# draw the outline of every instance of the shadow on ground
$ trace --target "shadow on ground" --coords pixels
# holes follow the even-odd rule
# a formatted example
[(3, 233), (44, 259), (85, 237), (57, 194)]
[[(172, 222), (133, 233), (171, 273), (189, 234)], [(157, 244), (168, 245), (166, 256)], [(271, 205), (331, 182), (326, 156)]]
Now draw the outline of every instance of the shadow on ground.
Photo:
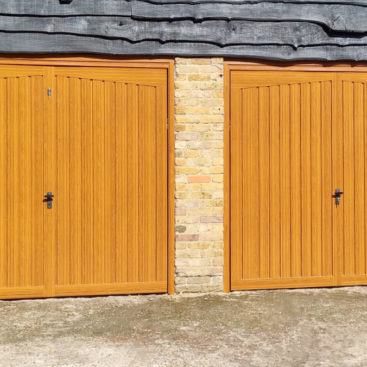
[(0, 302), (0, 366), (152, 366), (283, 366), (367, 366), (367, 288), (353, 287), (334, 289), (263, 291), (208, 295), (164, 296), (131, 296)]

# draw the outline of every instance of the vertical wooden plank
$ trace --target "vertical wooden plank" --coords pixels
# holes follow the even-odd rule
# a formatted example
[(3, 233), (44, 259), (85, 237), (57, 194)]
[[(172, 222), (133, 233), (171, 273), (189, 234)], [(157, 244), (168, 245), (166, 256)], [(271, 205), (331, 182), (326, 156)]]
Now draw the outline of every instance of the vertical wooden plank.
[(79, 285), (82, 281), (82, 274), (83, 270), (82, 263), (82, 251), (81, 214), (82, 201), (84, 200), (84, 193), (82, 189), (82, 137), (81, 106), (82, 102), (81, 97), (81, 82), (79, 78), (70, 78), (69, 100), (70, 108), (70, 133), (69, 137), (70, 157), (70, 199), (68, 205), (70, 205), (70, 283), (74, 285)]
[[(32, 275), (32, 284), (35, 286), (40, 286), (45, 284), (45, 259), (49, 263), (51, 259), (45, 254), (44, 227), (44, 204), (42, 200), (44, 193), (44, 128), (45, 120), (44, 122), (45, 109), (44, 98), (41, 97), (45, 95), (45, 83), (44, 76), (32, 77), (31, 88), (31, 104), (32, 108), (31, 115), (31, 131), (32, 137), (31, 146), (32, 166), (31, 170), (32, 174), (32, 209), (31, 213), (32, 219), (32, 255), (31, 259)], [(54, 282), (54, 277), (48, 281)]]
[(116, 269), (116, 281), (121, 283), (128, 281), (128, 217), (128, 177), (130, 176), (128, 172), (128, 143), (127, 128), (128, 130), (127, 113), (128, 106), (127, 99), (127, 85), (119, 82), (120, 83), (116, 83), (116, 212), (116, 221), (117, 225), (116, 232), (116, 260), (117, 264)]
[(148, 177), (146, 171), (148, 166), (145, 161), (146, 158), (145, 153), (147, 148), (145, 138), (147, 133), (146, 129), (149, 122), (145, 113), (146, 112), (147, 98), (147, 88), (143, 85), (138, 85), (138, 168), (139, 166), (138, 175), (138, 226), (139, 230), (138, 239), (138, 262), (139, 266), (138, 271), (138, 278), (141, 283), (146, 279), (147, 267), (146, 258), (147, 248), (149, 245), (149, 234), (147, 228), (147, 216), (146, 205), (149, 205), (149, 193), (145, 184)]
[(154, 281), (156, 277), (156, 200), (156, 183), (157, 168), (156, 159), (156, 127), (157, 123), (156, 102), (156, 91), (154, 87), (144, 86), (139, 86), (139, 169), (139, 226), (140, 230), (139, 249), (139, 281)]
[(290, 277), (290, 272), (291, 268), (290, 261), (290, 200), (290, 134), (290, 108), (289, 104), (290, 100), (290, 94), (289, 85), (281, 85), (280, 88), (280, 182), (281, 200), (280, 204), (281, 246), (281, 277)]
[(167, 259), (168, 237), (168, 189), (167, 185), (168, 179), (168, 143), (167, 128), (168, 124), (167, 113), (167, 89), (166, 85), (156, 87), (156, 106), (157, 112), (156, 139), (155, 143), (156, 147), (156, 170), (157, 174), (156, 178), (157, 182), (156, 189), (156, 220), (156, 230), (157, 234), (156, 239), (156, 270), (156, 281), (167, 281)]
[[(39, 266), (36, 271), (44, 272), (44, 281), (46, 288), (44, 294), (50, 297), (55, 296), (55, 285), (57, 282), (57, 232), (58, 199), (57, 180), (58, 176), (57, 161), (57, 122), (56, 113), (57, 107), (56, 80), (54, 67), (44, 67), (43, 72), (45, 76), (43, 85), (39, 87), (41, 94), (37, 97), (43, 99), (44, 111), (43, 125), (42, 136), (42, 155), (44, 162), (42, 196), (49, 191), (53, 192), (56, 196), (54, 201), (52, 210), (47, 209), (47, 203), (42, 203), (44, 247), (45, 254), (43, 267)], [(48, 88), (55, 92), (52, 96), (48, 96)]]
[(272, 86), (270, 89), (270, 194), (270, 267), (270, 276), (273, 278), (278, 278), (281, 276), (280, 263), (280, 242), (281, 244), (280, 232), (280, 154), (280, 90), (279, 86)]
[(17, 169), (19, 165), (19, 156), (17, 152), (19, 151), (19, 117), (18, 119), (19, 105), (19, 79), (13, 77), (8, 79), (8, 163), (8, 185), (7, 189), (8, 205), (8, 281), (8, 287), (15, 287), (19, 286), (19, 229), (19, 217), (20, 215), (17, 202), (17, 192), (20, 184)]
[[(254, 214), (251, 210), (251, 205), (250, 198), (253, 193), (251, 191), (252, 186), (250, 182), (253, 178), (250, 173), (251, 169), (252, 148), (251, 135), (252, 121), (251, 120), (252, 96), (251, 89), (242, 89), (242, 98), (241, 102), (242, 108), (242, 129), (241, 144), (243, 144), (242, 151), (242, 155), (241, 160), (242, 164), (241, 168), (242, 184), (242, 221), (241, 225), (242, 229), (242, 244), (243, 248), (242, 255), (242, 272), (241, 279), (248, 279), (252, 277), (250, 274), (250, 253), (253, 247), (251, 246), (257, 246), (253, 243), (252, 232), (250, 231), (251, 221), (251, 216)], [(247, 141), (247, 145), (242, 143)]]
[(321, 90), (322, 105), (321, 132), (321, 137), (322, 175), (322, 228), (322, 239), (321, 243), (322, 249), (322, 276), (331, 276), (334, 274), (333, 259), (333, 244), (332, 221), (332, 208), (333, 204), (332, 195), (333, 191), (332, 174), (332, 86), (331, 81), (326, 81), (322, 83)]
[(354, 83), (354, 139), (355, 169), (354, 173), (355, 177), (354, 196), (355, 194), (355, 275), (361, 275), (366, 273), (365, 264), (365, 194), (365, 164), (364, 159), (365, 151), (364, 128), (364, 118), (365, 114), (364, 97), (364, 84), (360, 83)]
[(354, 95), (354, 89), (353, 82), (347, 81), (342, 81), (343, 95), (343, 111), (344, 133), (344, 206), (344, 270), (343, 275), (351, 275), (355, 274), (355, 219), (354, 214), (355, 198), (354, 191), (355, 179), (354, 181), (355, 169), (354, 140)]
[(311, 197), (312, 207), (311, 212), (312, 218), (311, 227), (312, 233), (311, 237), (312, 241), (312, 276), (320, 276), (322, 264), (321, 259), (322, 233), (321, 219), (322, 207), (322, 183), (321, 160), (321, 148), (322, 144), (321, 137), (321, 89), (320, 82), (313, 82), (311, 85)]
[(104, 146), (105, 132), (104, 128), (105, 120), (105, 82), (98, 80), (92, 80), (92, 114), (93, 154), (92, 158), (93, 174), (93, 225), (92, 229), (93, 235), (93, 251), (94, 273), (94, 283), (105, 283), (105, 255), (104, 251), (105, 245), (105, 222), (111, 218), (105, 218), (104, 206), (105, 198), (105, 188), (104, 184), (105, 168), (105, 151)]
[[(174, 100), (175, 88), (174, 84), (175, 74), (175, 66), (173, 58), (168, 64), (167, 75), (167, 81), (164, 88), (166, 90), (164, 95), (167, 96), (165, 104), (166, 104), (165, 110), (168, 116), (167, 121), (167, 140), (167, 168), (168, 172), (167, 183), (167, 245), (165, 250), (167, 261), (166, 263), (167, 269), (166, 275), (169, 295), (175, 294), (175, 172), (174, 168), (175, 164), (175, 151), (174, 104)], [(224, 247), (224, 282), (224, 291), (229, 291), (230, 287), (230, 254), (229, 249), (230, 243), (228, 241)], [(227, 220), (225, 224), (225, 237), (228, 239), (229, 231), (229, 211), (225, 209), (225, 216)], [(225, 83), (225, 93), (229, 93), (229, 77)], [(229, 127), (227, 123), (225, 131), (228, 143), (229, 141)], [(227, 168), (229, 168), (229, 148), (226, 152), (227, 164)], [(229, 177), (227, 174), (227, 188), (229, 188)], [(224, 66), (225, 72), (228, 76), (228, 68)], [(227, 195), (226, 200), (227, 204), (229, 204), (229, 196)], [(159, 274), (160, 265), (158, 266), (158, 278)], [(231, 102), (227, 99), (227, 105)], [(228, 209), (229, 205), (225, 208)]]
[(244, 116), (246, 116), (244, 122), (243, 131), (244, 133), (242, 142), (246, 142), (244, 151), (243, 162), (243, 189), (244, 193), (243, 210), (244, 216), (243, 220), (244, 240), (244, 253), (248, 255), (244, 259), (244, 278), (254, 279), (259, 278), (259, 272), (260, 266), (259, 261), (260, 245), (259, 236), (259, 144), (259, 88), (244, 89), (243, 96)]
[(301, 277), (302, 271), (301, 263), (302, 259), (301, 254), (302, 249), (301, 248), (301, 91), (300, 84), (294, 84), (290, 86), (290, 157), (291, 191), (291, 263), (291, 277)]
[(146, 269), (146, 277), (147, 281), (155, 281), (157, 269), (156, 265), (157, 247), (156, 249), (157, 237), (157, 170), (157, 127), (158, 123), (157, 116), (157, 87), (147, 87), (147, 98), (149, 106), (148, 113), (150, 118), (149, 125), (145, 136), (146, 144), (149, 148), (146, 153), (147, 155), (146, 163), (150, 167), (146, 170), (148, 181), (152, 183), (149, 186), (148, 196), (149, 206), (146, 207), (147, 214), (147, 228), (149, 235), (148, 249), (145, 260), (147, 264)]
[[(332, 110), (333, 108), (332, 131), (332, 169), (333, 193), (336, 188), (340, 188), (344, 192), (344, 121), (343, 112), (344, 108), (343, 97), (343, 74), (335, 74), (333, 86), (332, 84), (333, 99)], [(344, 265), (344, 197), (339, 206), (335, 205), (335, 201), (333, 200), (332, 208), (333, 220), (333, 268), (336, 284), (341, 284)], [(334, 131), (338, 131), (338, 134), (334, 134)]]
[(259, 192), (260, 220), (259, 224), (260, 254), (259, 260), (260, 262), (260, 278), (269, 278), (270, 272), (270, 249), (269, 245), (270, 237), (269, 229), (270, 223), (269, 217), (270, 201), (270, 130), (270, 118), (269, 114), (270, 102), (270, 91), (269, 87), (259, 88), (259, 171)]
[(83, 102), (81, 106), (82, 116), (82, 189), (83, 193), (82, 208), (82, 257), (83, 261), (82, 284), (92, 284), (94, 281), (94, 250), (94, 240), (92, 231), (94, 214), (93, 213), (94, 207), (93, 202), (94, 198), (93, 163), (93, 131), (92, 88), (92, 80), (82, 79), (81, 82), (81, 99)]
[(8, 221), (7, 200), (8, 201), (7, 195), (8, 165), (8, 138), (7, 134), (8, 126), (7, 106), (8, 102), (7, 97), (7, 79), (1, 76), (0, 81), (0, 166), (3, 172), (0, 176), (0, 287), (8, 287), (8, 240), (7, 235), (8, 231), (7, 227)]
[[(231, 91), (232, 75), (229, 63), (225, 62), (224, 65), (224, 149), (224, 253), (223, 276), (223, 291), (226, 293), (230, 292), (232, 287), (231, 270), (231, 182), (231, 96)], [(173, 70), (171, 70), (169, 76), (169, 152), (169, 222), (170, 220), (169, 229), (169, 262), (173, 261), (172, 251), (173, 243), (171, 236), (171, 232), (174, 227), (172, 216), (173, 197), (172, 188), (174, 185), (174, 179), (172, 169), (174, 161), (174, 146), (172, 140), (174, 134), (173, 127), (173, 100), (171, 95), (173, 95), (172, 78)], [(168, 280), (169, 295), (172, 291), (172, 280), (173, 266), (169, 263)]]
[[(363, 106), (364, 110), (363, 119), (363, 126), (364, 146), (364, 198), (365, 204), (366, 206), (367, 198), (367, 143), (367, 83), (363, 83)], [(364, 262), (365, 274), (367, 274), (367, 235), (366, 231), (367, 225), (367, 218), (366, 207), (365, 205), (364, 214), (364, 228), (365, 232), (364, 251), (365, 256), (364, 257)]]
[[(25, 223), (23, 214), (26, 209), (25, 185), (23, 185), (23, 181), (27, 181), (26, 174), (23, 176), (22, 168), (24, 168), (29, 177), (26, 166), (28, 166), (27, 161), (25, 147), (27, 138), (24, 133), (25, 126), (24, 121), (25, 117), (27, 114), (27, 105), (25, 91), (25, 86), (26, 82), (25, 77), (17, 77), (18, 85), (18, 101), (21, 102), (18, 106), (18, 119), (17, 123), (18, 127), (18, 150), (12, 154), (18, 155), (19, 163), (21, 162), (24, 164), (18, 164), (15, 168), (15, 174), (19, 183), (18, 187), (16, 189), (15, 206), (16, 204), (19, 215), (16, 219), (17, 223), (18, 251), (18, 261), (19, 267), (18, 271), (19, 275), (19, 280), (17, 286), (21, 287), (25, 287), (25, 257), (24, 257), (26, 249), (25, 242), (26, 239), (25, 234)], [(22, 182), (19, 182), (21, 178)]]
[(31, 167), (31, 122), (30, 118), (31, 114), (31, 107), (30, 102), (31, 98), (30, 83), (30, 77), (23, 77), (19, 79), (19, 98), (22, 102), (19, 107), (19, 146), (20, 164), (18, 168), (18, 174), (21, 181), (18, 193), (18, 198), (21, 217), (19, 220), (19, 227), (20, 249), (19, 253), (20, 257), (20, 286), (24, 287), (28, 287), (32, 285), (30, 264), (31, 256), (30, 252), (32, 245), (31, 231), (33, 219), (31, 215), (31, 174), (32, 176)]
[(242, 159), (243, 155), (242, 151), (243, 147), (242, 142), (243, 117), (242, 92), (240, 88), (232, 88), (231, 93), (231, 170), (231, 255), (231, 274), (232, 280), (242, 280), (243, 258), (243, 239), (242, 235), (243, 231), (243, 225), (242, 220), (243, 214), (242, 209), (243, 193), (242, 186), (243, 182), (242, 171)]
[(128, 183), (128, 252), (128, 282), (137, 282), (139, 279), (139, 231), (141, 230), (139, 227), (139, 196), (140, 186), (144, 183), (139, 181), (139, 148), (139, 102), (139, 87), (133, 84), (129, 84), (127, 89), (128, 101), (128, 118), (128, 172), (129, 176)]
[(312, 218), (311, 209), (312, 205), (311, 190), (311, 90), (310, 83), (305, 83), (301, 85), (301, 132), (302, 136), (301, 143), (301, 180), (302, 194), (301, 198), (302, 212), (302, 262), (302, 276), (307, 277), (311, 276), (311, 260), (312, 256), (311, 237), (311, 226)]
[(70, 139), (70, 113), (69, 96), (70, 91), (69, 78), (62, 76), (56, 76), (56, 85), (57, 101), (56, 105), (57, 137), (57, 193), (55, 193), (57, 202), (57, 285), (70, 285), (70, 204), (70, 151), (69, 147)]
[(105, 222), (105, 283), (111, 283), (116, 282), (116, 229), (117, 225), (116, 218), (116, 108), (116, 95), (115, 82), (111, 81), (105, 81), (105, 122), (104, 126), (105, 148), (105, 173), (104, 180), (105, 190), (104, 207), (106, 221)]

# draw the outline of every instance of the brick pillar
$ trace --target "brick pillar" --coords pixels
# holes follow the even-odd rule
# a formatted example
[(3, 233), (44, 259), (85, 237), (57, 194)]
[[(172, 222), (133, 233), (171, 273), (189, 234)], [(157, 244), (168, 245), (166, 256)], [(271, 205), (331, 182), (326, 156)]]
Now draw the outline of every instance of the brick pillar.
[(224, 168), (223, 147), (224, 107), (223, 74), (223, 58), (176, 58), (175, 63), (175, 158), (176, 180), (175, 195), (176, 217), (176, 292), (196, 292), (219, 291), (223, 290), (223, 177)]

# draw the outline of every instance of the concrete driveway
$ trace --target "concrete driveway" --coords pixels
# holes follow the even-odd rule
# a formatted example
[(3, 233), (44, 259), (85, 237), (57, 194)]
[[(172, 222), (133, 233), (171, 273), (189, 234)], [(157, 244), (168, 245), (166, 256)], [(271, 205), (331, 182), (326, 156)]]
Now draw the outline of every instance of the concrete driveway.
[(187, 366), (367, 366), (367, 287), (336, 289), (265, 291), (193, 296), (131, 296), (0, 302), (0, 366)]

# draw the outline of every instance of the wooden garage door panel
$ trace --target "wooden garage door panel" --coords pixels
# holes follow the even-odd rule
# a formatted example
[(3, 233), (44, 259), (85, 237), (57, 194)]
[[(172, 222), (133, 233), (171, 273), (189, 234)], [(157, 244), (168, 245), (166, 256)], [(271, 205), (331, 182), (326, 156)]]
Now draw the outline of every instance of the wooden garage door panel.
[(44, 134), (44, 120), (45, 72), (44, 68), (32, 67), (18, 68), (16, 72), (8, 67), (0, 67), (0, 164), (2, 171), (0, 178), (0, 296), (40, 296), (44, 294), (47, 278), (45, 274), (48, 255), (45, 248), (43, 214), (44, 208), (43, 197), (44, 193), (43, 182), (44, 167), (43, 158)]
[(63, 68), (56, 71), (57, 161), (57, 184), (55, 206), (57, 211), (56, 294), (82, 293), (111, 292), (111, 284), (118, 284), (120, 292), (125, 288), (131, 293), (131, 284), (143, 284), (135, 287), (138, 291), (167, 291), (167, 131), (166, 84), (122, 82), (125, 74), (128, 81), (133, 77), (139, 81), (139, 70), (115, 70), (115, 81), (110, 68), (106, 81), (102, 79), (103, 73), (100, 69), (89, 71), (87, 79), (82, 69), (78, 75), (78, 68)]
[[(0, 66), (0, 163), (2, 170), (0, 181), (0, 298), (47, 297), (66, 295), (86, 295), (161, 292), (167, 292), (167, 70), (154, 68), (58, 67), (13, 66)], [(43, 196), (49, 191), (55, 194), (52, 209), (48, 209)]]
[(367, 222), (366, 205), (367, 173), (366, 169), (367, 159), (366, 139), (367, 135), (367, 74), (362, 73), (338, 74), (339, 105), (338, 133), (340, 137), (338, 161), (340, 161), (339, 176), (340, 187), (344, 192), (339, 209), (343, 213), (340, 223), (341, 264), (340, 269), (341, 275), (340, 284), (367, 284), (367, 271), (366, 226)]
[(332, 105), (335, 76), (327, 72), (306, 83), (306, 73), (287, 74), (287, 78), (283, 81), (281, 73), (276, 73), (278, 85), (254, 87), (243, 82), (241, 86), (232, 86), (231, 91), (231, 227), (232, 289), (261, 288), (270, 288), (282, 286), (298, 286), (317, 283), (333, 284), (336, 279), (333, 265), (335, 255), (332, 240), (332, 158)]

